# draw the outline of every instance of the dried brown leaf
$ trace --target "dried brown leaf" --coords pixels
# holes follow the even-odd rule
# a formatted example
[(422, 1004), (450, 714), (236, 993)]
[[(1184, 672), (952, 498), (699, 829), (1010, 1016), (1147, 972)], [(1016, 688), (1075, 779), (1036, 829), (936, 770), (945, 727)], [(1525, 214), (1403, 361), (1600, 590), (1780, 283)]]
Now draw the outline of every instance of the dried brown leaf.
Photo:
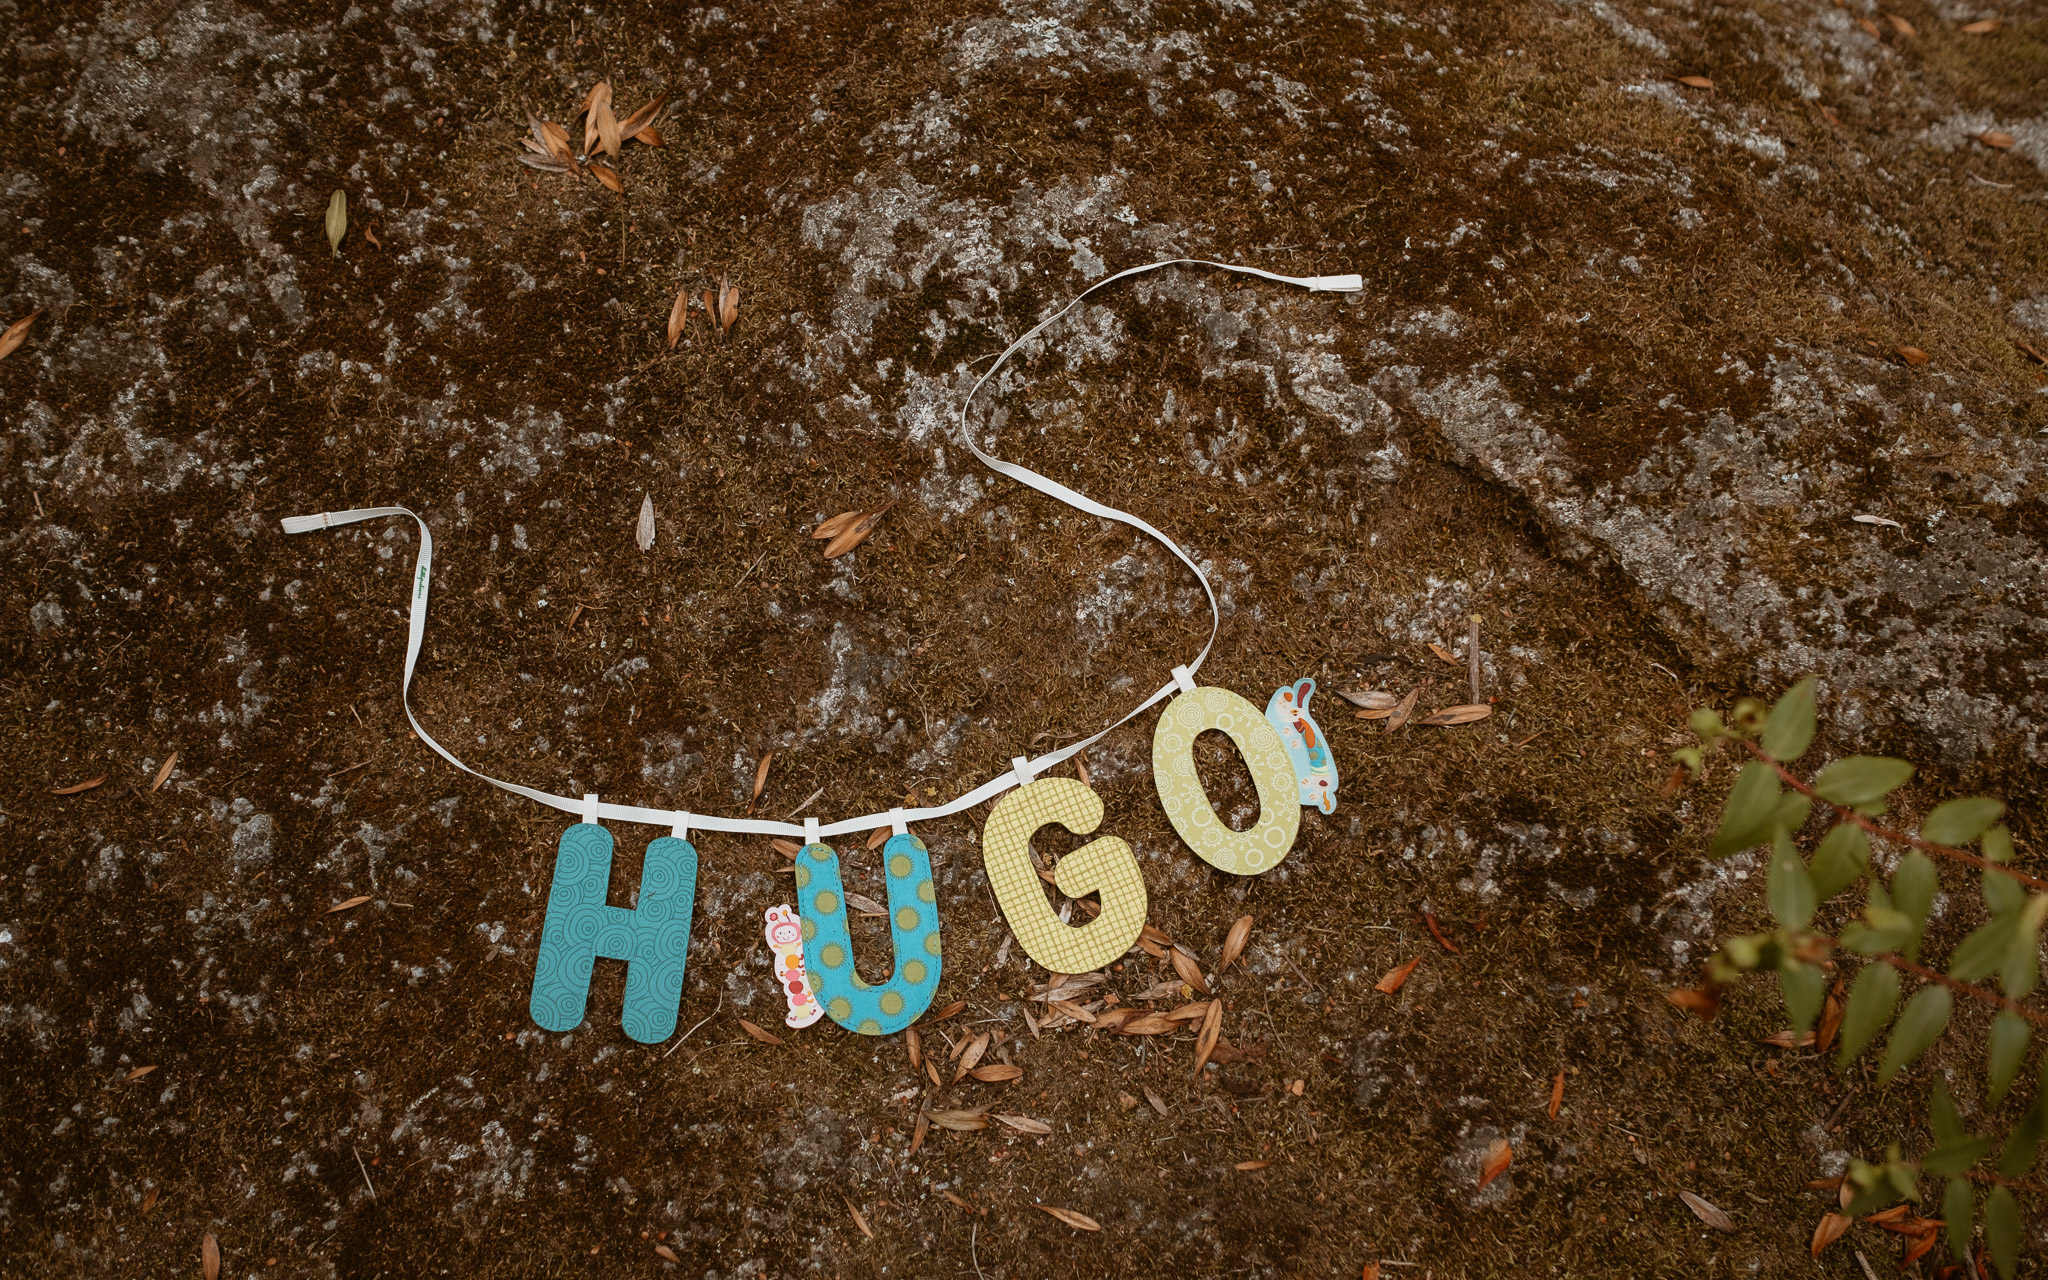
[(1885, 16), (1894, 31), (1900, 35), (1911, 38), (1917, 36), (1917, 30), (1906, 18), (1886, 12)]
[(601, 184), (615, 193), (623, 194), (623, 184), (616, 171), (602, 164), (593, 162), (588, 165), (589, 170)]
[(878, 848), (885, 843), (892, 835), (892, 827), (877, 827), (871, 834), (865, 848), (871, 851)]
[(1092, 777), (1087, 765), (1084, 753), (1077, 753), (1074, 760), (1078, 780), (1085, 786), (1092, 788)]
[(1566, 1073), (1564, 1069), (1559, 1069), (1554, 1080), (1548, 1110), (1548, 1118), (1552, 1120), (1556, 1119), (1560, 1109), (1565, 1089)]
[(934, 1022), (943, 1021), (953, 1017), (964, 1011), (967, 1005), (966, 999), (962, 998), (944, 1007), (931, 1015), (928, 1020)]
[(1845, 1234), (1855, 1220), (1850, 1216), (1833, 1212), (1824, 1215), (1815, 1228), (1810, 1244), (1810, 1256), (1817, 1259), (1823, 1251)]
[(1375, 991), (1391, 994), (1398, 991), (1406, 983), (1422, 957), (1418, 956), (1386, 973), (1375, 985)]
[(1361, 1280), (1381, 1280), (1382, 1270), (1380, 1261), (1369, 1261), (1364, 1264), (1361, 1275)]
[(1719, 994), (1711, 987), (1696, 990), (1680, 988), (1667, 993), (1667, 1000), (1674, 1005), (1705, 1020), (1712, 1020), (1719, 1007)]
[(927, 1056), (925, 1063), (925, 1069), (934, 1086), (935, 1090), (945, 1088), (944, 1083), (939, 1073), (936, 1062)]
[(1142, 1090), (1147, 1101), (1162, 1118), (1170, 1113), (1168, 1106), (1159, 1093), (1149, 1086), (1144, 1086)]
[(1218, 968), (1219, 975), (1243, 954), (1254, 923), (1254, 916), (1247, 914), (1237, 919), (1227, 935), (1222, 948)]
[(860, 1211), (849, 1198), (842, 1196), (857, 1228), (870, 1240), (875, 1239), (875, 1234)]
[(1199, 1079), (1202, 1071), (1213, 1053), (1220, 1033), (1224, 1006), (1222, 999), (1212, 1000), (1204, 1018), (1198, 1036), (1192, 1074), (1193, 1078)]
[(1271, 1166), (1274, 1162), (1269, 1159), (1257, 1159), (1238, 1162), (1234, 1165), (1234, 1170), (1242, 1172), (1262, 1170)]
[(1676, 76), (1677, 82), (1690, 87), (1702, 89), (1710, 89), (1714, 87), (1714, 81), (1708, 77), (1696, 75)]
[(2001, 29), (2004, 24), (2001, 19), (1992, 18), (1975, 21), (1960, 27), (1962, 33), (1974, 35), (1984, 35), (1993, 33)]
[(1866, 1224), (1879, 1226), (1897, 1233), (1906, 1234), (1917, 1233), (1919, 1227), (1906, 1225), (1903, 1221), (1911, 1208), (1905, 1204), (1899, 1204), (1883, 1210), (1869, 1214), (1864, 1219)]
[(157, 1186), (152, 1186), (146, 1191), (140, 1207), (140, 1213), (145, 1216), (150, 1213), (158, 1201), (161, 1190)]
[(771, 840), (771, 848), (776, 852), (787, 858), (796, 858), (801, 851), (801, 847), (796, 842), (781, 838)]
[(1106, 1010), (1097, 1016), (1095, 1026), (1098, 1031), (1105, 1032), (1119, 1031), (1128, 1023), (1146, 1015), (1142, 1010), (1129, 1006), (1125, 1006)]
[(725, 278), (721, 275), (718, 291), (718, 308), (717, 317), (722, 332), (729, 332), (737, 317), (740, 294), (739, 288), (735, 285), (729, 285)]
[(1827, 998), (1819, 1022), (1815, 1044), (1817, 1049), (1824, 1052), (1831, 1048), (1839, 1032), (1845, 1009), (1842, 993), (1845, 983), (1839, 978)]
[(41, 308), (29, 315), (12, 323), (4, 331), (0, 331), (0, 358), (4, 358), (23, 344), (31, 324), (43, 313)]
[(686, 290), (679, 290), (672, 305), (668, 320), (668, 347), (671, 351), (677, 346), (686, 326), (688, 311), (688, 296)]
[[(1418, 687), (1407, 694), (1386, 719), (1386, 731), (1390, 734), (1398, 730), (1407, 723), (1422, 692), (1422, 688)], [(1366, 718), (1371, 713), (1361, 713), (1361, 718)]]
[(633, 112), (620, 123), (620, 132), (623, 137), (633, 138), (652, 124), (655, 115), (668, 100), (667, 92), (663, 92)]
[(1390, 692), (1374, 690), (1355, 690), (1351, 691), (1339, 691), (1338, 695), (1356, 706), (1370, 710), (1389, 710), (1398, 704), (1399, 698)]
[(1492, 705), (1483, 703), (1459, 705), (1436, 710), (1416, 722), (1426, 726), (1450, 726), (1471, 723), (1488, 718), (1492, 713)]
[(582, 150), (585, 155), (591, 154), (599, 140), (597, 112), (601, 104), (608, 113), (612, 94), (608, 81), (599, 80), (590, 90), (580, 111), (585, 117), (585, 132)]
[(1098, 1232), (1102, 1229), (1099, 1223), (1086, 1215), (1071, 1210), (1039, 1204), (1034, 1206), (1075, 1229), (1093, 1232)]
[(124, 1077), (125, 1081), (131, 1082), (142, 1078), (157, 1070), (157, 1066), (153, 1064), (137, 1067), (127, 1073)]
[(882, 917), (888, 914), (885, 907), (871, 898), (854, 891), (848, 891), (844, 893), (845, 903), (861, 916), (874, 917)]
[(656, 528), (655, 513), (650, 494), (645, 494), (637, 519), (635, 536), (636, 544), (643, 553), (650, 550), (655, 540)]
[(359, 895), (337, 903), (326, 910), (323, 914), (331, 914), (351, 909), (370, 901), (371, 895)]
[(784, 1042), (778, 1037), (766, 1031), (757, 1025), (745, 1019), (739, 1019), (739, 1024), (744, 1032), (752, 1038), (766, 1044), (779, 1046)]
[(1453, 652), (1441, 645), (1432, 642), (1427, 646), (1437, 658), (1450, 665), (1455, 666), (1461, 665), (1460, 660)]
[(59, 788), (54, 788), (50, 794), (61, 796), (77, 794), (101, 786), (106, 780), (105, 774), (86, 781)]
[(929, 1096), (920, 1107), (915, 1121), (913, 1136), (907, 1152), (914, 1156), (922, 1146), (928, 1134), (930, 1125), (929, 1114)]
[(866, 513), (831, 539), (824, 551), (824, 558), (829, 560), (848, 553), (866, 541), (893, 503)]
[(1053, 1131), (1050, 1125), (1038, 1120), (1025, 1116), (996, 1113), (993, 1118), (1011, 1128), (1023, 1133), (1037, 1136), (1050, 1135)]
[(546, 172), (563, 173), (568, 172), (572, 166), (572, 162), (558, 158), (526, 154), (519, 157), (520, 162), (529, 167)]
[(680, 1262), (679, 1257), (672, 1248), (663, 1243), (656, 1243), (652, 1249), (658, 1256), (669, 1262)]
[(764, 789), (774, 753), (771, 751), (764, 754), (757, 766), (757, 770), (753, 781), (750, 805), (760, 797)]
[(1896, 348), (1896, 354), (1909, 365), (1916, 366), (1927, 364), (1930, 358), (1924, 350), (1913, 346), (1901, 346)]
[(1462, 955), (1462, 950), (1449, 940), (1433, 913), (1426, 911), (1419, 913), (1423, 922), (1437, 942), (1450, 954)]
[(1986, 130), (1976, 135), (1977, 140), (1987, 146), (1997, 149), (2010, 149), (2015, 145), (2016, 139), (2011, 133), (2000, 130)]
[(1211, 993), (1199, 965), (1187, 951), (1177, 945), (1171, 952), (1171, 963), (1177, 974), (1191, 987), (1205, 995)]
[(950, 1131), (967, 1132), (986, 1129), (989, 1123), (981, 1110), (933, 1110), (930, 1114), (930, 1124)]
[(666, 145), (664, 136), (657, 127), (650, 125), (631, 135), (633, 139), (649, 146), (662, 147)]
[(1508, 1140), (1504, 1138), (1495, 1138), (1490, 1145), (1485, 1159), (1481, 1167), (1477, 1184), (1477, 1189), (1483, 1189), (1508, 1169), (1513, 1160), (1513, 1150)]
[(1722, 1210), (1703, 1198), (1689, 1191), (1681, 1189), (1678, 1194), (1687, 1207), (1704, 1223), (1710, 1227), (1723, 1232), (1732, 1233), (1736, 1230), (1735, 1225)]
[(1023, 1068), (1014, 1064), (1002, 1063), (993, 1063), (976, 1067), (967, 1073), (972, 1078), (983, 1083), (1005, 1083), (1020, 1079), (1024, 1073)]
[(1808, 1047), (1816, 1043), (1816, 1033), (1811, 1031), (1796, 1034), (1789, 1029), (1784, 1029), (1761, 1038), (1761, 1043), (1785, 1049)]
[(202, 1271), (204, 1280), (219, 1280), (221, 1265), (221, 1255), (217, 1240), (210, 1231), (202, 1236), (201, 1249)]
[(955, 1084), (976, 1067), (989, 1047), (990, 1039), (989, 1033), (984, 1032), (967, 1042), (960, 1056), (955, 1079)]
[(163, 763), (154, 777), (150, 789), (152, 793), (160, 789), (171, 774), (178, 758), (178, 752), (174, 750)]
[(1875, 22), (1869, 18), (1860, 16), (1855, 19), (1855, 24), (1873, 38), (1881, 38), (1881, 31)]
[(865, 513), (858, 509), (841, 513), (821, 522), (815, 527), (810, 536), (815, 540), (829, 539), (835, 537), (861, 518)]
[(1167, 1034), (1183, 1029), (1183, 1022), (1168, 1015), (1156, 1013), (1140, 1013), (1125, 1020), (1117, 1029), (1122, 1034), (1131, 1036)]
[(976, 1212), (973, 1206), (968, 1201), (948, 1190), (944, 1190), (940, 1193), (948, 1201), (971, 1216)]

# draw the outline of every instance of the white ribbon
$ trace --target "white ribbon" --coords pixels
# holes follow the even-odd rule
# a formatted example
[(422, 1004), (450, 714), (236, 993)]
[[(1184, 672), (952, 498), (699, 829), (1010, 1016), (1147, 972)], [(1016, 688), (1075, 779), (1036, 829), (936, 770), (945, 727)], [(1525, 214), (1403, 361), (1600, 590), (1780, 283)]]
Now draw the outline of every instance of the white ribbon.
[(1030, 469), (993, 456), (976, 442), (966, 417), (974, 398), (1020, 347), (1080, 305), (1088, 296), (1126, 278), (1176, 265), (1207, 266), (1322, 292), (1356, 292), (1364, 287), (1360, 275), (1297, 278), (1232, 264), (1182, 258), (1156, 262), (1118, 272), (1096, 283), (1007, 346), (962, 402), (959, 418), (961, 437), (977, 458), (991, 469), (1081, 511), (1137, 528), (1167, 548), (1194, 573), (1204, 590), (1212, 614), (1210, 635), (1193, 661), (1172, 671), (1174, 677), (1117, 721), (1089, 737), (1034, 760), (1017, 757), (1011, 769), (946, 804), (893, 810), (827, 824), (724, 817), (561, 796), (494, 778), (468, 766), (434, 739), (418, 721), (408, 697), (425, 632), (434, 541), (424, 519), (404, 506), (385, 506), (283, 518), (283, 532), (302, 533), (391, 516), (410, 516), (419, 527), (421, 539), (414, 575), (400, 697), (409, 723), (421, 741), (456, 768), (494, 786), (589, 821), (606, 819), (671, 827), (759, 835), (798, 836), (811, 840), (868, 831), (886, 825), (900, 832), (907, 823), (942, 818), (968, 810), (1060, 764), (1174, 694), (1193, 685), (1193, 675), (1208, 656), (1220, 628), (1220, 610), (1205, 574), (1195, 560), (1168, 536), (1139, 517), (1095, 501)]

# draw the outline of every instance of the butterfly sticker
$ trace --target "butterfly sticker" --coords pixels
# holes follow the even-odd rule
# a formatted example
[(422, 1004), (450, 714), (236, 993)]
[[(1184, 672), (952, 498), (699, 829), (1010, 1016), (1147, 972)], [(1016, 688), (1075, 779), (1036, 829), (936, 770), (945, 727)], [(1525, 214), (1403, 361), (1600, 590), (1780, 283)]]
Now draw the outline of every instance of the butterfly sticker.
[(1274, 692), (1266, 708), (1265, 717), (1278, 733), (1286, 749), (1297, 779), (1301, 805), (1315, 807), (1325, 814), (1334, 812), (1338, 785), (1337, 769), (1325, 735), (1308, 711), (1308, 704), (1316, 689), (1313, 678), (1305, 678)]

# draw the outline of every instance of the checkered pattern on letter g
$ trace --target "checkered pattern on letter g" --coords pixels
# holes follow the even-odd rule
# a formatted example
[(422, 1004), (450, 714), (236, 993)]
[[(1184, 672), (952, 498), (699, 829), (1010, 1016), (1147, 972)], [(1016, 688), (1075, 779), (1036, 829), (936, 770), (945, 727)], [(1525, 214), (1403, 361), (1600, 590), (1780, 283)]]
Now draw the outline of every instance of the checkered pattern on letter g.
[(1080, 973), (1094, 970), (1126, 953), (1142, 930), (1148, 905), (1143, 877), (1127, 843), (1114, 837), (1101, 837), (1068, 854), (1054, 870), (1057, 886), (1071, 897), (1099, 891), (1104, 909), (1095, 920), (1077, 927), (1062, 923), (1047, 901), (1027, 849), (1031, 837), (1041, 827), (1057, 824), (1080, 836), (1095, 831), (1103, 817), (1103, 804), (1094, 791), (1073, 778), (1042, 778), (1005, 796), (992, 812), (983, 834), (984, 859), (993, 891), (1018, 942), (1032, 959), (1054, 973)]

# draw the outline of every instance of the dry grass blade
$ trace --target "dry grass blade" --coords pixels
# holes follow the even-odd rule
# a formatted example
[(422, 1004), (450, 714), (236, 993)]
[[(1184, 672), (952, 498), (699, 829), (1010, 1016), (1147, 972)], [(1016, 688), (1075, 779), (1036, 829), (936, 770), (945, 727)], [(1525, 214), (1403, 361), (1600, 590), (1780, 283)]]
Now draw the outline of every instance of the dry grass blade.
[(616, 171), (604, 165), (593, 162), (588, 165), (590, 173), (604, 186), (615, 193), (623, 194), (623, 183)]
[(1994, 18), (1975, 21), (1960, 27), (1962, 33), (1974, 35), (1984, 35), (1993, 33), (2001, 29), (2004, 24), (2002, 20)]
[(674, 300), (668, 320), (668, 348), (674, 351), (683, 333), (687, 322), (688, 308), (688, 296), (686, 290), (679, 290)]
[(929, 1113), (930, 1124), (949, 1131), (968, 1132), (986, 1129), (989, 1123), (984, 1113), (978, 1110), (934, 1110)]
[(1836, 1213), (1827, 1213), (1817, 1225), (1810, 1241), (1810, 1256), (1815, 1259), (1832, 1244), (1843, 1236), (1855, 1220), (1847, 1215)]
[(858, 915), (869, 917), (882, 917), (887, 915), (886, 909), (879, 903), (865, 895), (852, 891), (847, 891), (844, 895), (846, 904), (855, 910)]
[(680, 1259), (673, 1249), (663, 1243), (658, 1243), (654, 1245), (653, 1251), (660, 1257), (667, 1261), (674, 1263), (679, 1263)]
[(629, 138), (635, 138), (652, 124), (656, 114), (668, 100), (668, 94), (663, 92), (630, 114), (620, 125), (620, 135)]
[(1271, 1166), (1274, 1162), (1269, 1159), (1257, 1159), (1238, 1162), (1233, 1166), (1236, 1171), (1245, 1172), (1262, 1170)]
[(1895, 349), (1897, 355), (1909, 365), (1918, 366), (1928, 364), (1930, 357), (1923, 349), (1911, 346), (1900, 346)]
[(1901, 529), (1905, 526), (1898, 521), (1885, 517), (1867, 514), (1859, 514), (1851, 516), (1852, 522)]
[(757, 766), (757, 770), (753, 781), (750, 802), (750, 812), (753, 803), (758, 801), (764, 789), (774, 753), (772, 751), (764, 754)]
[(154, 777), (150, 790), (153, 793), (161, 788), (171, 774), (178, 758), (178, 752), (174, 750), (164, 762)]
[(565, 173), (572, 167), (570, 160), (529, 154), (524, 154), (519, 157), (520, 162), (529, 167), (546, 172)]
[(1714, 87), (1714, 81), (1708, 77), (1696, 75), (1676, 76), (1677, 82), (1690, 87), (1702, 89), (1710, 89)]
[(1220, 1035), (1223, 1010), (1223, 1003), (1220, 999), (1211, 1002), (1203, 1020), (1198, 1038), (1192, 1073), (1193, 1078), (1199, 1079), (1204, 1068), (1215, 1050), (1217, 1041)]
[(1007, 1083), (1021, 1078), (1024, 1072), (1022, 1067), (1007, 1063), (994, 1063), (976, 1067), (967, 1074), (972, 1078), (983, 1083)]
[(217, 1240), (210, 1231), (203, 1235), (201, 1245), (202, 1274), (205, 1280), (218, 1280), (221, 1268), (221, 1255)]
[(2010, 149), (2015, 145), (2016, 139), (2011, 133), (1999, 130), (1986, 130), (1976, 135), (1977, 140), (1984, 145), (1997, 149)]
[(1069, 1226), (1079, 1230), (1098, 1232), (1102, 1229), (1099, 1223), (1087, 1216), (1074, 1211), (1040, 1204), (1034, 1206)]
[(77, 794), (100, 786), (106, 781), (105, 774), (82, 782), (64, 787), (54, 788), (50, 794), (61, 796)]
[(639, 550), (645, 552), (652, 548), (655, 538), (655, 513), (650, 494), (643, 495), (643, 503), (638, 514), (635, 538)]
[(844, 1200), (855, 1225), (869, 1240), (875, 1239), (875, 1234), (860, 1211), (849, 1198), (842, 1196)]
[(329, 908), (324, 914), (331, 914), (351, 909), (370, 901), (370, 895), (359, 895), (340, 902)]
[(861, 519), (865, 512), (854, 510), (841, 513), (821, 522), (815, 527), (810, 536), (814, 540), (832, 539)]
[(717, 318), (723, 332), (729, 332), (737, 317), (740, 294), (739, 287), (728, 284), (725, 278), (721, 276), (718, 288), (718, 305)]
[(1171, 962), (1177, 974), (1191, 987), (1205, 995), (1211, 993), (1199, 965), (1184, 949), (1177, 946), (1171, 952)]
[(1547, 1114), (1549, 1119), (1555, 1120), (1559, 1112), (1564, 1095), (1566, 1072), (1560, 1068), (1554, 1080)]
[(609, 82), (601, 80), (595, 84), (588, 94), (581, 110), (585, 117), (585, 134), (582, 150), (585, 155), (590, 154), (599, 138), (596, 112), (601, 103), (608, 111), (612, 93)]
[(1077, 778), (1085, 786), (1092, 788), (1092, 776), (1086, 762), (1085, 753), (1077, 753), (1074, 758)]
[(1147, 1101), (1162, 1118), (1170, 1113), (1167, 1104), (1157, 1092), (1149, 1086), (1145, 1086), (1142, 1091)]
[(1022, 1133), (1037, 1136), (1050, 1135), (1053, 1131), (1050, 1125), (1026, 1116), (996, 1113), (993, 1118), (1005, 1125)]
[(1391, 693), (1377, 690), (1355, 690), (1351, 691), (1339, 691), (1338, 696), (1358, 707), (1370, 710), (1390, 710), (1398, 704), (1399, 698)]
[(1678, 1193), (1680, 1198), (1693, 1213), (1706, 1225), (1722, 1232), (1733, 1233), (1736, 1229), (1735, 1225), (1721, 1209), (1694, 1193), (1681, 1189)]
[(157, 1070), (157, 1066), (153, 1064), (138, 1067), (128, 1072), (124, 1078), (127, 1081), (131, 1082), (142, 1078)]
[(1477, 1189), (1483, 1189), (1508, 1169), (1512, 1162), (1513, 1153), (1511, 1144), (1505, 1138), (1496, 1138), (1491, 1143), (1479, 1174)]
[(1390, 994), (1396, 992), (1404, 985), (1422, 958), (1418, 956), (1386, 973), (1375, 985), (1375, 991)]
[(824, 551), (824, 558), (829, 560), (852, 551), (868, 538), (891, 506), (885, 506), (866, 513), (831, 539)]
[(22, 345), (31, 325), (42, 313), (42, 308), (12, 323), (0, 335), (0, 358), (4, 358)]
[(971, 1216), (976, 1212), (974, 1206), (964, 1199), (948, 1190), (941, 1192), (942, 1196), (950, 1203)]
[(1761, 1043), (1785, 1049), (1808, 1047), (1816, 1043), (1816, 1033), (1809, 1031), (1795, 1035), (1790, 1029), (1784, 1029), (1761, 1038)]
[(1492, 714), (1491, 704), (1476, 703), (1453, 706), (1435, 711), (1416, 722), (1422, 726), (1446, 726), (1466, 724), (1485, 719)]
[(968, 1002), (963, 998), (949, 1004), (931, 1015), (929, 1021), (936, 1022), (946, 1020), (955, 1016), (964, 1011)]
[(929, 1109), (929, 1095), (921, 1103), (915, 1122), (913, 1136), (907, 1152), (914, 1156), (921, 1148), (928, 1134), (930, 1126)]
[(1219, 974), (1228, 969), (1231, 964), (1242, 956), (1254, 923), (1254, 916), (1247, 914), (1236, 920), (1226, 937), (1221, 952), (1218, 969)]
[(1387, 718), (1386, 729), (1389, 734), (1398, 730), (1407, 723), (1422, 692), (1422, 688), (1418, 687), (1405, 696)]
[(739, 1024), (743, 1031), (753, 1039), (766, 1044), (779, 1046), (784, 1043), (780, 1038), (766, 1031), (757, 1025), (745, 1019), (739, 1019)]

